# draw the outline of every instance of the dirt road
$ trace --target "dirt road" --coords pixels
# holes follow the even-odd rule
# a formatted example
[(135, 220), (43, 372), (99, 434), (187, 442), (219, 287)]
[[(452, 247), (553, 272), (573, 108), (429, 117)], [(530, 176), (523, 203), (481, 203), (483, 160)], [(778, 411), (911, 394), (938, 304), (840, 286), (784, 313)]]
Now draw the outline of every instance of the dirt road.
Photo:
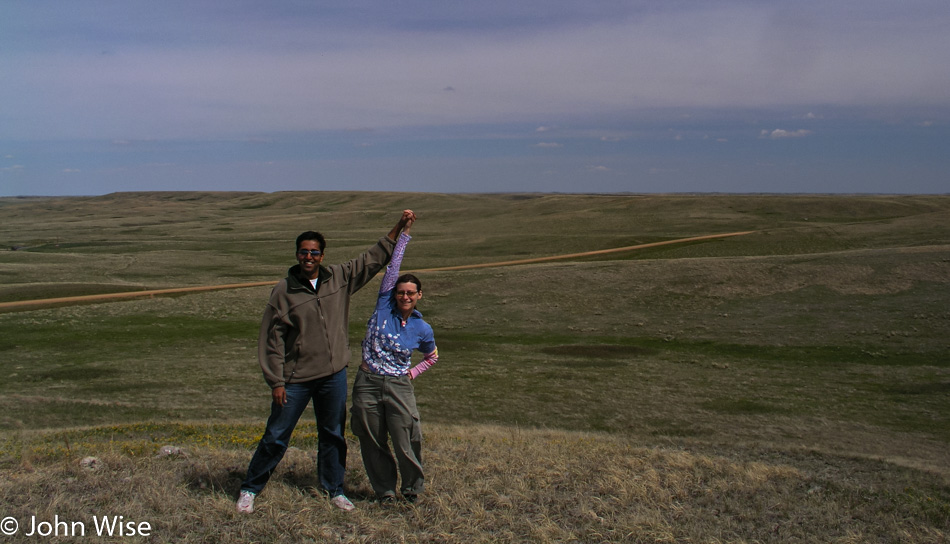
[[(163, 289), (55, 298), (16, 301), (0, 303), (0, 310), (34, 309), (42, 307), (128, 299), (190, 293), (274, 285), (276, 281)], [(625, 252), (667, 245), (724, 238), (749, 234), (756, 231), (746, 231), (729, 233), (708, 235), (593, 251), (518, 260), (411, 270), (416, 273), (442, 271), (450, 271), (519, 265), (586, 257), (607, 254)]]

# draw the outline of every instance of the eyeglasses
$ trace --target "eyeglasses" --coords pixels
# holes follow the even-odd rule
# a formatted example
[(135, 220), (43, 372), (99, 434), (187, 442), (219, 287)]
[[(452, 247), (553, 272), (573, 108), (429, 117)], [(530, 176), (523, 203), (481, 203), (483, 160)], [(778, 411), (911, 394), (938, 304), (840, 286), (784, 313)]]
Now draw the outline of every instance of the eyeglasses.
[(299, 249), (296, 253), (300, 256), (304, 257), (308, 256), (315, 257), (319, 257), (323, 253), (319, 250), (313, 250)]
[(417, 291), (397, 291), (395, 294), (396, 297), (410, 297), (414, 296), (419, 292)]

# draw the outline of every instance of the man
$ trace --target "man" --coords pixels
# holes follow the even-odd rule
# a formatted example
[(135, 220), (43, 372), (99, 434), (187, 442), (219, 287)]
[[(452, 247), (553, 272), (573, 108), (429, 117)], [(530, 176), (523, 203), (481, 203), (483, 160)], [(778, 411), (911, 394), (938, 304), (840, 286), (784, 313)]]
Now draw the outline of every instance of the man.
[(355, 509), (343, 491), (346, 454), (344, 431), (346, 415), (348, 344), (348, 316), (351, 296), (373, 278), (389, 261), (400, 232), (416, 216), (406, 209), (390, 233), (350, 262), (322, 267), (326, 243), (320, 232), (308, 231), (298, 236), (296, 243), (297, 264), (289, 269), (287, 276), (274, 287), (263, 317), (259, 337), (258, 356), (265, 380), (272, 389), (272, 405), (266, 428), (252, 459), (237, 502), (238, 512), (252, 513), (255, 497), (264, 487), (285, 453), (294, 427), (312, 399), (318, 430), (317, 470), (320, 486), (335, 506), (345, 511)]

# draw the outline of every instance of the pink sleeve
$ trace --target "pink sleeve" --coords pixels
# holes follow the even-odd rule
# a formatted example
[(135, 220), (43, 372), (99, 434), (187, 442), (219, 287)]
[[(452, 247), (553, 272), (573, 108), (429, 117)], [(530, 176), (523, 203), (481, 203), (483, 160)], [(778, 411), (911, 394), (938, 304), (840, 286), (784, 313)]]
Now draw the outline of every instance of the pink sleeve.
[(419, 375), (433, 366), (438, 360), (438, 351), (436, 348), (432, 353), (426, 355), (424, 359), (418, 364), (409, 370), (409, 375), (412, 380), (416, 379)]

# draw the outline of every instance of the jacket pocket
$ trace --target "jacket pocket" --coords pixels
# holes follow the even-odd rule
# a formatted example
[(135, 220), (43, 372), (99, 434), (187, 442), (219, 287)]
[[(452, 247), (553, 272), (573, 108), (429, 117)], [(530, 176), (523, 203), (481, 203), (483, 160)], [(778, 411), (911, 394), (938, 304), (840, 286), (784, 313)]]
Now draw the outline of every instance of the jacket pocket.
[(285, 382), (290, 380), (294, 376), (299, 359), (300, 347), (300, 340), (298, 339), (292, 346), (290, 350), (285, 355), (283, 366), (283, 375)]

